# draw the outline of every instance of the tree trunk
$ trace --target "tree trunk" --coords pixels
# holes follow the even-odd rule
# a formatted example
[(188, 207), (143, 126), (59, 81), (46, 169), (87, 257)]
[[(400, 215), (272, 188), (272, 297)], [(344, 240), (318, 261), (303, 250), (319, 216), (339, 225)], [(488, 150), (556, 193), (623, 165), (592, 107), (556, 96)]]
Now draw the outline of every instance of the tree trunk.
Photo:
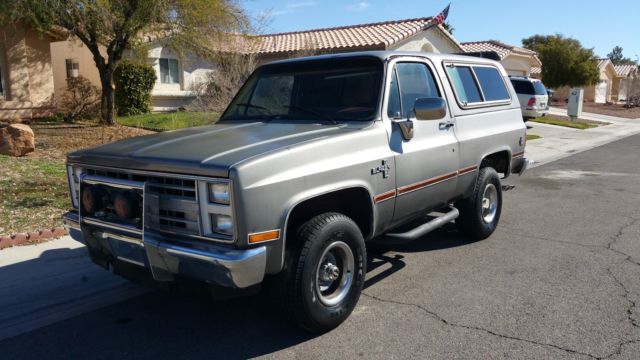
[(100, 72), (101, 83), (102, 87), (101, 106), (101, 116), (103, 122), (109, 125), (115, 125), (116, 121), (114, 111), (115, 107), (113, 75), (113, 70), (109, 69)]

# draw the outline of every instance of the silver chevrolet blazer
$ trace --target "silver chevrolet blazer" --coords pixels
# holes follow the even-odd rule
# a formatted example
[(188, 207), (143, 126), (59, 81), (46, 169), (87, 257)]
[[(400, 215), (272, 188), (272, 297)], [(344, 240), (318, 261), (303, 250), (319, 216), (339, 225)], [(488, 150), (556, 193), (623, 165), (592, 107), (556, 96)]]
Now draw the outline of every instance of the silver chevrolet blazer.
[(215, 125), (143, 136), (69, 154), (67, 168), (73, 209), (63, 217), (70, 235), (84, 243), (93, 262), (126, 277), (146, 276), (156, 283), (193, 279), (212, 287), (251, 290), (267, 283), (288, 317), (304, 329), (317, 332), (327, 331), (342, 323), (356, 306), (365, 280), (368, 242), (396, 244), (420, 239), (429, 232), (452, 221), (468, 238), (485, 239), (497, 228), (502, 209), (501, 178), (525, 172), (529, 161), (524, 157), (526, 136), (518, 99), (501, 64), (491, 60), (443, 54), (399, 52), (362, 52), (284, 60), (262, 65), (248, 79)]

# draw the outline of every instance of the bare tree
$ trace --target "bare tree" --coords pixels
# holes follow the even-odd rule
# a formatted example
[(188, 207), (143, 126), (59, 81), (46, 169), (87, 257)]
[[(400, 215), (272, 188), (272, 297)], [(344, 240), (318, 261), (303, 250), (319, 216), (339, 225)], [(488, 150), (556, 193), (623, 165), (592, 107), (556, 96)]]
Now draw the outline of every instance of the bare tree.
[(250, 54), (246, 55), (239, 53), (229, 53), (218, 57), (216, 64), (216, 68), (208, 73), (202, 82), (194, 84), (193, 90), (196, 94), (196, 98), (190, 105), (190, 110), (201, 111), (209, 111), (222, 112), (230, 102), (235, 94), (255, 69), (257, 65), (255, 55)]
[[(253, 38), (243, 37), (240, 41), (229, 44), (229, 48), (234, 50), (218, 54), (215, 61), (215, 69), (208, 73), (203, 81), (195, 84), (192, 88), (196, 95), (195, 100), (190, 104), (189, 109), (195, 111), (211, 111), (220, 112), (224, 111), (242, 85), (256, 68), (259, 64), (259, 57), (254, 53), (255, 46), (259, 45), (260, 37)], [(287, 54), (290, 58), (310, 56), (319, 54), (314, 44), (306, 44), (301, 50)]]

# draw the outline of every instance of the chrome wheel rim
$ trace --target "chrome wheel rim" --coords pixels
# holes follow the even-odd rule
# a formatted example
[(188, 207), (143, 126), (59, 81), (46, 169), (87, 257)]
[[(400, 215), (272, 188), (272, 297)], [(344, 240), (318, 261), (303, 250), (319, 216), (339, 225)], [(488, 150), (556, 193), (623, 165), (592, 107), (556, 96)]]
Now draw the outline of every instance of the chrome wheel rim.
[(485, 188), (483, 193), (482, 206), (482, 215), (484, 223), (491, 223), (495, 218), (497, 213), (498, 205), (498, 194), (495, 185), (491, 184), (487, 184)]
[(338, 241), (330, 244), (324, 251), (320, 259), (321, 259), (316, 270), (316, 293), (321, 303), (327, 306), (333, 306), (341, 302), (347, 295), (352, 285), (355, 266), (355, 262), (353, 253), (348, 245), (342, 241)]

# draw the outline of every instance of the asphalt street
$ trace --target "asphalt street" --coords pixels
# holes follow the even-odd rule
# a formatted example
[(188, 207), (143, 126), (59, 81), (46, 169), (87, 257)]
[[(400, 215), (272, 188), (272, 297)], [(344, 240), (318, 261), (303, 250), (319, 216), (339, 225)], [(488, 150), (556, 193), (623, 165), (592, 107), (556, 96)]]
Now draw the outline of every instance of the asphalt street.
[(516, 187), (504, 193), (503, 213), (497, 233), (485, 241), (469, 242), (449, 226), (428, 235), (414, 243), (393, 248), (370, 250), (366, 288), (357, 308), (347, 322), (335, 330), (321, 336), (305, 334), (282, 321), (264, 294), (238, 299), (213, 302), (198, 293), (153, 291), (50, 325), (0, 341), (0, 357), (6, 359), (79, 358), (119, 359), (126, 358), (243, 358), (252, 357), (322, 359), (351, 358), (425, 358), (498, 359), (502, 358), (557, 359), (639, 359), (640, 353), (640, 265), (640, 134), (531, 169), (522, 178), (510, 178), (506, 183)]

